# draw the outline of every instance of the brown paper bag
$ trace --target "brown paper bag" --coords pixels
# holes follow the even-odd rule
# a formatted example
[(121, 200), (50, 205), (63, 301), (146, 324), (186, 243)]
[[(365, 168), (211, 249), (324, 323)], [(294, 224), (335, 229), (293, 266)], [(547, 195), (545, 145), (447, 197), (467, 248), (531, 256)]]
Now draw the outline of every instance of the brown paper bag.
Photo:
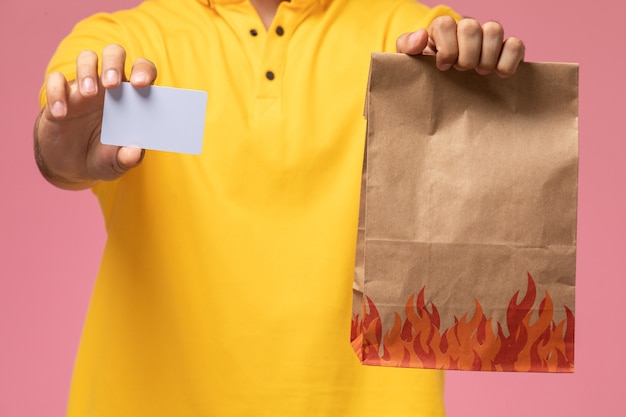
[(574, 364), (574, 290), (575, 286), (578, 138), (578, 68), (577, 64), (523, 63), (515, 76), (503, 80), (495, 75), (481, 76), (474, 72), (438, 71), (431, 57), (411, 57), (401, 54), (373, 54), (371, 65), (366, 110), (368, 128), (355, 274), (351, 344), (362, 362), (369, 365), (468, 370), (572, 372)]

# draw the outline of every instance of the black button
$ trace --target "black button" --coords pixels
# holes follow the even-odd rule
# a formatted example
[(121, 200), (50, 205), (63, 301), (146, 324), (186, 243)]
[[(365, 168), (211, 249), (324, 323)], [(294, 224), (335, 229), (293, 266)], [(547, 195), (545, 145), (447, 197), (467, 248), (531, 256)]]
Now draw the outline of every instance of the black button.
[(279, 36), (283, 36), (284, 35), (284, 31), (283, 27), (279, 26), (276, 28), (276, 32)]
[(275, 74), (271, 71), (267, 71), (265, 75), (268, 80), (273, 80), (275, 78)]
[(252, 29), (251, 28), (250, 33), (252, 36), (256, 36), (258, 35), (258, 31), (256, 29)]

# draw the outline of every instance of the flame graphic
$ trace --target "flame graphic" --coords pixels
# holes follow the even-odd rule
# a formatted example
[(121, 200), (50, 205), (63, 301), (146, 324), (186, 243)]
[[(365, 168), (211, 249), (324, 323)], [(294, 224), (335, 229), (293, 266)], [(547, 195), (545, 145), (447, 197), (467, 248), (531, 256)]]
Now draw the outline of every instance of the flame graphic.
[(362, 318), (357, 314), (352, 318), (351, 335), (352, 347), (365, 364), (371, 365), (443, 369), (537, 372), (574, 372), (574, 314), (565, 306), (566, 318), (557, 324), (553, 320), (553, 304), (550, 296), (547, 292), (539, 307), (537, 318), (531, 324), (532, 308), (536, 299), (536, 287), (532, 276), (528, 273), (528, 287), (525, 295), (518, 304), (519, 291), (514, 294), (509, 303), (506, 316), (508, 335), (504, 332), (502, 324), (486, 317), (480, 303), (476, 301), (474, 315), (465, 314), (446, 330), (440, 330), (440, 317), (435, 305), (424, 301), (425, 287), (416, 296), (412, 295), (407, 302), (404, 313), (404, 321), (398, 312), (394, 312), (394, 322), (392, 328), (384, 334), (380, 314), (374, 303), (369, 297), (364, 297)]

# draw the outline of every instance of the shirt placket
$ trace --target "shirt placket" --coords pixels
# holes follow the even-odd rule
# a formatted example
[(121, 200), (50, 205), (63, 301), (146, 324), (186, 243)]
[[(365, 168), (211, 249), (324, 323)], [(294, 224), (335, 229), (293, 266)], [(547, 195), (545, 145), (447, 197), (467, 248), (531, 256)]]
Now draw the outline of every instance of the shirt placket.
[(264, 34), (264, 39), (263, 52), (261, 56), (255, 77), (254, 85), (256, 86), (254, 94), (255, 99), (253, 117), (256, 119), (270, 119), (279, 118), (282, 113), (282, 105), (281, 98), (284, 85), (284, 77), (288, 42), (293, 32), (293, 28), (289, 23), (284, 13), (277, 13), (274, 21), (271, 27)]
[(311, 11), (315, 7), (319, 5), (319, 0), (294, 0), (282, 2), (279, 6), (271, 26), (266, 30), (261, 20), (251, 4), (244, 0), (222, 0), (215, 3), (223, 18), (227, 20), (243, 48), (252, 68), (252, 82), (253, 90), (250, 96), (252, 100), (250, 117), (258, 122), (279, 119), (282, 115), (282, 94), (285, 87), (284, 80), (289, 42), (300, 24)]

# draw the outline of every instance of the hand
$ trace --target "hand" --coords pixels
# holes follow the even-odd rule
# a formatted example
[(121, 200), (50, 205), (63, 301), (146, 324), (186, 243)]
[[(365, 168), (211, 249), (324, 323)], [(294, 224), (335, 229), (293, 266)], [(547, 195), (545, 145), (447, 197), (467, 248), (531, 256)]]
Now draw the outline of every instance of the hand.
[[(84, 51), (79, 54), (76, 61), (76, 80), (68, 81), (62, 73), (50, 73), (46, 85), (47, 103), (37, 119), (34, 134), (35, 155), (38, 166), (43, 176), (49, 181), (60, 188), (73, 189), (87, 188), (102, 180), (113, 180), (140, 164), (144, 154), (142, 149), (104, 145), (100, 143), (100, 136), (105, 89), (114, 88), (127, 79), (124, 72), (124, 65), (126, 58), (126, 51), (120, 45), (107, 45), (102, 52), (101, 76), (98, 72), (98, 57), (94, 51)], [(142, 57), (134, 62), (130, 76), (130, 83), (135, 87), (143, 87), (153, 84), (157, 74), (154, 64)]]
[(397, 40), (397, 51), (411, 55), (436, 55), (436, 66), (443, 71), (447, 70), (452, 67), (461, 71), (473, 69), (481, 74), (488, 74), (493, 72), (502, 77), (507, 77), (514, 74), (519, 64), (524, 58), (524, 45), (521, 40), (513, 37), (504, 39), (504, 30), (499, 23), (491, 21), (482, 25), (474, 19), (466, 18), (461, 20), (457, 23), (452, 17), (444, 16), (435, 19), (428, 28), (401, 35)]

